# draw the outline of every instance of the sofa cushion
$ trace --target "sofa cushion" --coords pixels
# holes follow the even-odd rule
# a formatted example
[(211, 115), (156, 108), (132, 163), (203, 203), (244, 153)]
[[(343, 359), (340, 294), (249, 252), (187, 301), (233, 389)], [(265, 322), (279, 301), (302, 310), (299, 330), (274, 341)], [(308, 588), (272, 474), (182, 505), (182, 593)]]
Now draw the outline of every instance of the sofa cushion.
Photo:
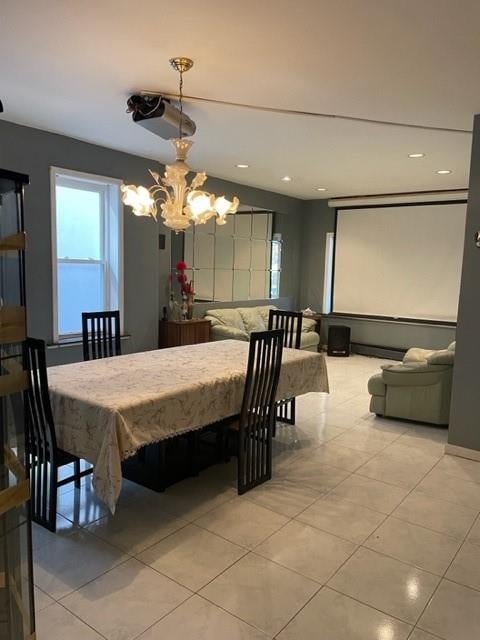
[(239, 309), (216, 309), (208, 310), (205, 317), (211, 320), (212, 326), (221, 325), (231, 326), (243, 332), (246, 331), (241, 314), (239, 313)]
[(425, 362), (430, 355), (434, 353), (434, 350), (429, 350), (415, 347), (411, 347), (406, 353), (403, 359), (403, 362), (406, 363)]
[(262, 318), (265, 327), (268, 327), (269, 317), (270, 310), (278, 308), (273, 305), (266, 305), (262, 306), (256, 307), (256, 309)]
[(260, 312), (260, 308), (256, 307), (250, 308), (239, 308), (238, 310), (242, 318), (243, 323), (246, 331), (249, 334), (255, 331), (266, 331), (268, 324), (268, 319), (266, 324), (264, 318)]

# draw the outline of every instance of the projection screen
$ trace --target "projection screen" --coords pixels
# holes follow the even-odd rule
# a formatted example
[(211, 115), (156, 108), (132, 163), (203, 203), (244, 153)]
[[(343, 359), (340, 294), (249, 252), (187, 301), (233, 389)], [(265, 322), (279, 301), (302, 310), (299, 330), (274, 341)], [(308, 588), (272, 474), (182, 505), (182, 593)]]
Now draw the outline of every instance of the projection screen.
[(335, 243), (333, 294), (333, 312), (338, 313), (450, 322), (456, 322), (461, 273), (466, 212), (466, 204), (434, 204), (338, 210)]

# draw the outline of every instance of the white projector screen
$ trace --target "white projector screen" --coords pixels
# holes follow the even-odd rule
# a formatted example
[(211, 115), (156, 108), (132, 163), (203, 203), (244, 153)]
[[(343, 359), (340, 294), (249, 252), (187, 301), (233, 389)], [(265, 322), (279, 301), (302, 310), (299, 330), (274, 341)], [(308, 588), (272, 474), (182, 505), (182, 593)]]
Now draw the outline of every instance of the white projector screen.
[(461, 274), (466, 213), (466, 204), (447, 203), (407, 206), (391, 206), (361, 209), (344, 209), (338, 211), (335, 245), (334, 279), (333, 286), (333, 311), (338, 313), (450, 322), (456, 322)]

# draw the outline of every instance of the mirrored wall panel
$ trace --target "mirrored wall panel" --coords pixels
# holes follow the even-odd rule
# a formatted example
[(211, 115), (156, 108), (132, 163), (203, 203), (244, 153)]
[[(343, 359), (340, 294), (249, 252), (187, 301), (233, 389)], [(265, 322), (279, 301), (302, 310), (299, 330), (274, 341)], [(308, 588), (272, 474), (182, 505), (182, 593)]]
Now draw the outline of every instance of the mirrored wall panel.
[(243, 207), (244, 210), (227, 217), (227, 223), (222, 226), (217, 225), (213, 219), (204, 225), (199, 225), (188, 230), (173, 243), (172, 262), (173, 270), (178, 259), (184, 259), (189, 268), (187, 276), (193, 280), (196, 300), (225, 302), (255, 300), (279, 297), (279, 291), (281, 264), (281, 238), (273, 235), (274, 212)]

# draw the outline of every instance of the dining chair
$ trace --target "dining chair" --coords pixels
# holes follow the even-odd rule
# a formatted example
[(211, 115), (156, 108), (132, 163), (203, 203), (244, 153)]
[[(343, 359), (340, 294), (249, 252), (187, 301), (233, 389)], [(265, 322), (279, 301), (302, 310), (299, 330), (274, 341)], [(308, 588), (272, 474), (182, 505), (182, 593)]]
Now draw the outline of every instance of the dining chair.
[[(27, 432), (27, 460), (29, 471), (31, 490), (31, 504), (32, 520), (55, 533), (56, 528), (57, 488), (75, 481), (75, 487), (80, 488), (81, 478), (92, 473), (93, 467), (82, 471), (79, 458), (57, 447), (55, 430), (49, 395), (44, 340), (27, 338), (25, 344), (25, 353), (29, 382), (29, 386), (25, 393)], [(58, 470), (62, 467), (74, 463), (74, 475), (59, 479)]]
[(217, 431), (217, 437), (224, 439), (219, 448), (224, 452), (228, 450), (229, 435), (236, 434), (238, 462), (237, 467), (237, 482), (238, 494), (242, 494), (270, 479), (272, 475), (272, 439), (275, 421), (275, 401), (281, 368), (284, 336), (283, 329), (251, 333), (245, 386), (240, 415), (223, 423)]
[(82, 319), (83, 355), (85, 361), (113, 356), (121, 355), (120, 328), (120, 314), (118, 310), (113, 311), (83, 312)]
[[(284, 329), (284, 346), (288, 348), (300, 349), (301, 343), (301, 335), (303, 315), (301, 312), (288, 311), (275, 309), (271, 309), (269, 315), (268, 330), (281, 328)], [(278, 422), (294, 425), (296, 420), (296, 398), (290, 398), (278, 402), (277, 405), (276, 417)]]

